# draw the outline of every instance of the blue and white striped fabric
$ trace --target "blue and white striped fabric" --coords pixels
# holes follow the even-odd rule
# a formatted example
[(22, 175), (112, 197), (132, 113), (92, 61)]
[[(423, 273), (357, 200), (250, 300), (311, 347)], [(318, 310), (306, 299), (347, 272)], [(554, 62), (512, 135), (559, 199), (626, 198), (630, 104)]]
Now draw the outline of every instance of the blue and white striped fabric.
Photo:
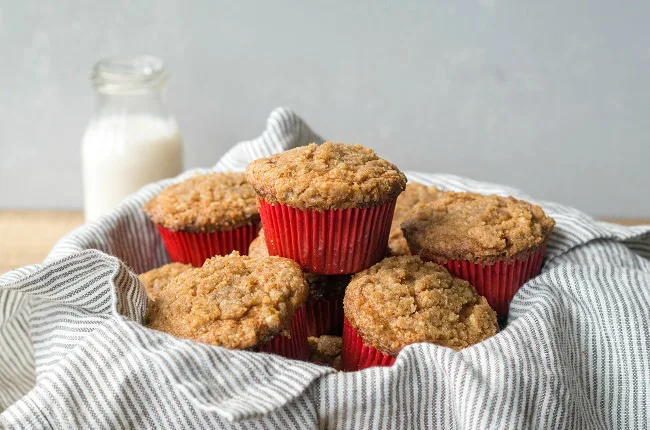
[[(350, 429), (372, 428), (519, 429), (650, 429), (650, 226), (629, 228), (597, 222), (576, 210), (552, 203), (538, 202), (558, 222), (549, 244), (542, 274), (528, 282), (514, 298), (507, 327), (493, 338), (459, 352), (429, 344), (413, 345), (405, 349), (391, 368), (374, 368), (354, 373), (340, 373), (325, 367), (252, 352), (227, 350), (180, 339), (141, 326), (148, 299), (134, 273), (140, 273), (169, 261), (154, 227), (140, 211), (140, 205), (178, 178), (148, 185), (98, 221), (75, 230), (59, 241), (44, 263), (12, 271), (0, 277), (0, 425), (9, 428), (103, 429), (132, 428), (319, 428)], [(262, 137), (236, 146), (215, 166), (216, 170), (242, 170), (252, 159), (321, 139), (294, 113), (280, 108), (272, 113)], [(449, 189), (508, 194), (534, 201), (519, 191), (449, 175), (411, 173), (408, 179)]]

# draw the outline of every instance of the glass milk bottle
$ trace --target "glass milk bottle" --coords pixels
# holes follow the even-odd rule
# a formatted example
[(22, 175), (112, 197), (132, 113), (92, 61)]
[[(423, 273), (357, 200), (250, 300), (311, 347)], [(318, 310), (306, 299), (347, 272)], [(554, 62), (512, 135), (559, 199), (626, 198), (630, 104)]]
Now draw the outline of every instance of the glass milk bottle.
[(82, 144), (83, 183), (84, 189), (84, 209), (86, 221), (91, 221), (114, 207), (125, 197), (148, 183), (179, 174), (182, 169), (182, 143), (176, 122), (166, 106), (165, 91), (167, 76), (162, 60), (149, 56), (142, 57), (105, 59), (95, 65), (92, 78), (97, 97), (95, 112), (84, 133)]

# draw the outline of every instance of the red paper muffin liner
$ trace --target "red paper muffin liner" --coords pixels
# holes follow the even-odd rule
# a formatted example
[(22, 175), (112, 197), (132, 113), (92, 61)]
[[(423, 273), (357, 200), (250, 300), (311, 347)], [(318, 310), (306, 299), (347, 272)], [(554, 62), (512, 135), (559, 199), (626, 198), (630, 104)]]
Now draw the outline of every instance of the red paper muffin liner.
[(316, 274), (351, 274), (366, 269), (385, 257), (396, 200), (381, 205), (362, 208), (330, 210), (320, 212), (316, 210), (299, 210), (286, 205), (272, 204), (258, 198), (258, 205), (265, 233), (266, 244), (270, 255), (276, 255), (292, 259), (297, 262), (308, 272)]
[(295, 314), (291, 322), (290, 333), (290, 337), (281, 335), (277, 336), (268, 342), (255, 348), (258, 352), (262, 352), (276, 354), (287, 358), (306, 361), (309, 359), (309, 349), (307, 337), (307, 318), (306, 307), (302, 306)]
[(343, 297), (338, 298), (331, 298), (309, 299), (306, 304), (307, 320), (307, 336), (313, 336), (330, 335), (341, 336), (343, 325)]
[(523, 259), (516, 258), (500, 261), (490, 264), (480, 264), (461, 260), (441, 261), (435, 261), (448, 269), (453, 276), (466, 280), (473, 285), (478, 293), (486, 298), (491, 307), (495, 310), (499, 318), (506, 317), (508, 313), (510, 302), (520, 287), (529, 280), (540, 273), (546, 247), (544, 243), (543, 245)]
[(242, 255), (247, 255), (250, 243), (257, 237), (258, 227), (254, 225), (243, 226), (229, 231), (219, 231), (206, 233), (194, 232), (173, 231), (165, 228), (157, 224), (156, 226), (164, 242), (171, 261), (180, 263), (191, 264), (196, 267), (201, 267), (206, 259), (216, 255), (227, 255), (236, 250)]
[(390, 366), (394, 364), (396, 358), (390, 355), (386, 354), (371, 346), (365, 345), (363, 340), (356, 329), (352, 326), (346, 317), (344, 317), (341, 356), (341, 362), (344, 371), (356, 371), (375, 366)]

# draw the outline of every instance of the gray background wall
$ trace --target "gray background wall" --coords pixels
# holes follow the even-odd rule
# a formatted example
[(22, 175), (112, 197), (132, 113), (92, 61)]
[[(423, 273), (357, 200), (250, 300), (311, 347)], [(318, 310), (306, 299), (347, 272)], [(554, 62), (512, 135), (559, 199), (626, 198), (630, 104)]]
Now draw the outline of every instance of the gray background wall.
[(294, 108), (320, 133), (329, 139), (366, 144), (404, 169), (449, 172), (520, 187), (536, 197), (563, 202), (600, 216), (650, 216), (650, 46), (650, 3), (583, 0), (483, 0), (458, 2), (402, 1), (257, 2), (193, 1), (0, 1), (0, 208), (81, 208), (82, 202), (79, 146), (81, 134), (95, 103), (88, 76), (96, 59), (115, 54), (152, 53), (165, 59), (171, 73), (170, 100), (185, 139), (186, 167), (212, 164), (235, 142), (258, 135), (271, 108), (282, 105)]

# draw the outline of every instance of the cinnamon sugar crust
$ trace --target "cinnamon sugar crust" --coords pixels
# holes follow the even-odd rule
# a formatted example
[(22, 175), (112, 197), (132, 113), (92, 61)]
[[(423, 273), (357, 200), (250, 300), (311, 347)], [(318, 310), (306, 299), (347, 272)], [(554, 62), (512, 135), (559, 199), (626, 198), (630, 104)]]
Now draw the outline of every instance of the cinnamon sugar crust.
[(289, 335), (290, 322), (295, 313), (306, 301), (308, 290), (300, 266), (292, 260), (279, 257), (251, 258), (234, 252), (227, 256), (216, 256), (207, 260), (202, 267), (188, 270), (175, 277), (151, 304), (147, 315), (148, 327), (195, 341), (233, 349), (247, 349), (266, 342), (280, 334)]
[(419, 205), (409, 214), (401, 225), (405, 237), (412, 253), (420, 255), (423, 259), (440, 261), (455, 260), (464, 260), (482, 263), (487, 263), (509, 258), (524, 258), (544, 244), (554, 227), (555, 221), (544, 213), (541, 207), (512, 197), (503, 197), (495, 195), (483, 195), (472, 193), (448, 192), (441, 198), (427, 204)]
[(408, 244), (402, 233), (401, 224), (417, 204), (426, 203), (436, 200), (444, 195), (445, 192), (439, 189), (435, 186), (428, 186), (418, 183), (408, 183), (404, 192), (399, 195), (397, 199), (388, 243), (389, 247), (389, 255), (395, 256), (402, 255), (410, 255)]
[(138, 277), (142, 283), (150, 299), (156, 300), (161, 290), (165, 288), (170, 281), (176, 276), (185, 271), (192, 268), (192, 265), (175, 262), (173, 263), (167, 264), (138, 275)]
[(378, 205), (394, 200), (404, 189), (406, 184), (406, 177), (396, 166), (377, 156), (375, 152), (360, 145), (348, 145), (341, 143), (326, 142), (320, 145), (312, 144), (253, 161), (246, 170), (247, 181), (253, 186), (259, 197), (272, 204), (278, 203), (301, 209), (323, 210), (356, 208)]
[(255, 190), (245, 181), (244, 173), (210, 173), (191, 177), (179, 183), (166, 188), (159, 194), (151, 199), (143, 206), (143, 210), (154, 223), (173, 231), (200, 232), (228, 231), (246, 225), (255, 225), (259, 223), (260, 217), (257, 207)]
[(477, 294), (474, 288), (466, 281), (455, 278), (443, 267), (431, 262), (423, 262), (418, 256), (401, 256), (387, 258), (354, 276), (346, 291), (344, 302), (345, 314), (352, 326), (356, 328), (366, 344), (371, 345), (385, 353), (395, 356), (407, 345), (420, 342), (430, 342), (457, 350), (470, 346), (494, 335), (497, 331), (497, 320), (495, 311), (490, 307), (485, 298)]

